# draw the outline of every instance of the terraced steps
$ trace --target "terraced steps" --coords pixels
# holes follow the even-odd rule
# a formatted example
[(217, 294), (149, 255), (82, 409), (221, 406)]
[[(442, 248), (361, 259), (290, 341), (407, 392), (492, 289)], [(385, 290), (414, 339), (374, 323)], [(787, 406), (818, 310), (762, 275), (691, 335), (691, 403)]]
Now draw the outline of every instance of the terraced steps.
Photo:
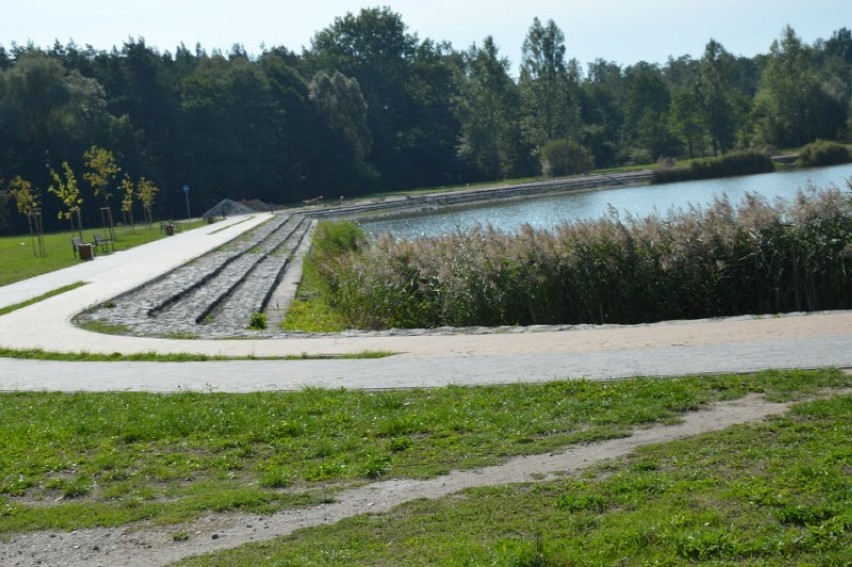
[(255, 311), (263, 312), (289, 266), (291, 258), (309, 233), (313, 221), (300, 215), (275, 215), (266, 223), (226, 245), (110, 301), (78, 317), (80, 323), (90, 322), (134, 335), (147, 336), (180, 336), (206, 338), (246, 335), (250, 317)]

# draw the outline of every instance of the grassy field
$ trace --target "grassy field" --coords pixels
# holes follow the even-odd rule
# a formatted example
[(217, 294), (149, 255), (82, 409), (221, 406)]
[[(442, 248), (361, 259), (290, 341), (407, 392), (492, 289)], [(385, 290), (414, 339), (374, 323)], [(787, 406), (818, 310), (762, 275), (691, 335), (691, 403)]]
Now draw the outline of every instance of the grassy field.
[[(73, 253), (70, 239), (77, 236), (77, 232), (65, 232), (44, 234), (45, 257), (34, 257), (32, 240), (29, 235), (8, 236), (0, 238), (0, 263), (3, 267), (0, 271), (0, 285), (5, 285), (52, 271), (68, 267), (80, 262)], [(116, 228), (115, 251), (124, 250), (159, 239), (164, 236), (160, 231), (159, 226), (155, 224), (150, 228), (138, 225), (132, 233), (123, 228)], [(89, 240), (92, 234), (97, 233), (104, 234), (103, 229), (84, 229), (84, 237)], [(184, 229), (191, 229), (203, 225), (202, 221), (184, 224)]]
[(180, 562), (184, 566), (298, 565), (351, 566), (499, 565), (503, 566), (798, 565), (847, 566), (852, 555), (852, 484), (849, 467), (852, 462), (852, 397), (847, 396), (798, 405), (788, 415), (755, 425), (739, 426), (691, 439), (645, 447), (628, 456), (591, 468), (583, 474), (548, 482), (473, 489), (435, 501), (421, 500), (402, 505), (385, 515), (360, 515), (332, 525), (298, 531), (286, 537)]
[[(623, 436), (635, 427), (676, 421), (681, 413), (713, 401), (736, 398), (750, 391), (764, 392), (774, 399), (790, 399), (828, 387), (849, 387), (852, 377), (839, 371), (773, 372), (749, 376), (695, 377), (669, 380), (639, 379), (613, 383), (557, 382), (551, 384), (372, 392), (309, 389), (295, 393), (216, 394), (198, 393), (163, 395), (136, 393), (73, 394), (43, 393), (7, 393), (0, 395), (0, 534), (39, 529), (74, 529), (95, 526), (115, 526), (141, 520), (167, 524), (189, 520), (211, 512), (242, 511), (268, 513), (290, 507), (327, 501), (338, 490), (382, 478), (425, 478), (456, 470), (495, 464), (510, 456), (543, 453), (573, 444)], [(717, 473), (691, 468), (698, 478)], [(843, 449), (844, 445), (833, 440), (831, 447)], [(834, 423), (839, 432), (849, 424)]]

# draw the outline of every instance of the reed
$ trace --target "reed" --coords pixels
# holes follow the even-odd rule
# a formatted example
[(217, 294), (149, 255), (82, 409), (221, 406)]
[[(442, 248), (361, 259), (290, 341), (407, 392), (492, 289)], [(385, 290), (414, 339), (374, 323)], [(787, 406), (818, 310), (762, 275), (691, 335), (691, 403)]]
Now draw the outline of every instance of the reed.
[(511, 235), (490, 227), (476, 227), (470, 231), (413, 240), (380, 237), (370, 244), (325, 260), (321, 273), (328, 283), (331, 302), (351, 327), (372, 329), (453, 326), (614, 323), (623, 324), (737, 315), (852, 308), (852, 198), (835, 187), (821, 191), (811, 188), (800, 191), (792, 203), (771, 202), (752, 194), (736, 205), (721, 197), (711, 205), (662, 216), (623, 219), (614, 211), (594, 222), (567, 223), (550, 230), (535, 230), (528, 226)]

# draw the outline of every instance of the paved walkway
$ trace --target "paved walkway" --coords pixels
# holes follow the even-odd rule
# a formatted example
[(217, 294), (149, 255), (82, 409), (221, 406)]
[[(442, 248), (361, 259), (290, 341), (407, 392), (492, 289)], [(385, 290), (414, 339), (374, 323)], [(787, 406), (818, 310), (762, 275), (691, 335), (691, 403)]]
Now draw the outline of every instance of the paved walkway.
[(690, 321), (631, 326), (586, 326), (557, 331), (542, 330), (506, 333), (416, 336), (339, 336), (266, 340), (180, 340), (101, 335), (79, 329), (69, 322), (76, 313), (132, 288), (220, 245), (269, 217), (257, 214), (190, 231), (157, 242), (12, 285), (0, 287), (0, 306), (13, 304), (76, 281), (88, 281), (87, 285), (0, 317), (0, 347), (70, 352), (133, 353), (148, 352), (251, 356), (345, 355), (367, 351), (390, 351), (398, 354), (384, 359), (354, 360), (235, 361), (198, 363), (77, 363), (0, 359), (0, 390), (62, 390), (239, 391), (295, 389), (307, 386), (361, 388), (425, 387), (452, 384), (504, 383), (572, 378), (613, 379), (637, 375), (663, 376), (757, 370), (775, 368), (852, 367), (852, 311), (771, 317)]

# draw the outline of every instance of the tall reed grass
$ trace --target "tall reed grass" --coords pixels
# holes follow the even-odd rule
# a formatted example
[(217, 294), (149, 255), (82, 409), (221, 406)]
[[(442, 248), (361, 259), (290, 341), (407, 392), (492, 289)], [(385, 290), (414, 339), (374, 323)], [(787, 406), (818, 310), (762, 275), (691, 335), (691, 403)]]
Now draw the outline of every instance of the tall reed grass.
[(793, 203), (772, 203), (752, 194), (735, 206), (724, 197), (705, 208), (694, 208), (662, 216), (623, 219), (614, 210), (598, 221), (563, 224), (551, 230), (535, 230), (525, 225), (518, 234), (508, 234), (490, 227), (478, 227), (467, 232), (405, 241), (386, 236), (335, 257), (326, 256), (319, 268), (327, 284), (331, 302), (351, 327), (372, 329), (450, 326), (613, 323), (624, 324), (735, 315), (852, 308), (852, 196), (836, 188), (822, 190), (810, 188), (799, 192)]

